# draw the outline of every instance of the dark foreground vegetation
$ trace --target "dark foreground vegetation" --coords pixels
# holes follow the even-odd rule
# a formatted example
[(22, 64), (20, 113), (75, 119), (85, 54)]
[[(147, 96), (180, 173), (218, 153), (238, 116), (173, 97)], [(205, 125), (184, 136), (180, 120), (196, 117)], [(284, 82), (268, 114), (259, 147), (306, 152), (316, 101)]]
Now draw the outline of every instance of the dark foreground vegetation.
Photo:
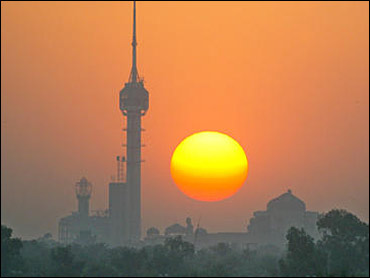
[(320, 240), (316, 242), (303, 230), (292, 227), (287, 234), (287, 249), (283, 252), (279, 252), (272, 246), (261, 247), (256, 250), (246, 249), (242, 250), (231, 248), (228, 244), (221, 243), (213, 247), (196, 251), (191, 243), (183, 241), (180, 237), (168, 238), (163, 245), (148, 246), (138, 249), (125, 247), (109, 248), (103, 244), (97, 244), (85, 246), (76, 245), (62, 246), (51, 240), (47, 236), (39, 240), (25, 241), (11, 237), (12, 230), (5, 226), (1, 226), (1, 276), (14, 276), (35, 277), (54, 276), (71, 277), (148, 276), (164, 277), (169, 276), (315, 276), (369, 276), (369, 225), (362, 222), (354, 215), (343, 210), (333, 210), (321, 216), (317, 224), (322, 236)]

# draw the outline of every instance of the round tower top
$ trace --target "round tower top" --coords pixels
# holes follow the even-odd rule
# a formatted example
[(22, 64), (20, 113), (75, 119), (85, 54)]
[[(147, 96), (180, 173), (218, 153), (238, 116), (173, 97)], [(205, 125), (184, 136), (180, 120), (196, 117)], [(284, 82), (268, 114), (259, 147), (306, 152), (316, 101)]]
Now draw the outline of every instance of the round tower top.
[(76, 195), (78, 198), (85, 197), (90, 198), (92, 190), (92, 186), (90, 182), (84, 177), (82, 177), (79, 182), (76, 183), (75, 187), (76, 191)]

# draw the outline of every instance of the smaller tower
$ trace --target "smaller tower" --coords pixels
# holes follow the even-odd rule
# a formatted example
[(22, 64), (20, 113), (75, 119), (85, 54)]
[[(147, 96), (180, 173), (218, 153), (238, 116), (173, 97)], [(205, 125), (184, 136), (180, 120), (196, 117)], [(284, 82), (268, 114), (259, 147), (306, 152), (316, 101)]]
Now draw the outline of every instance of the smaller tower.
[(75, 189), (77, 200), (78, 198), (78, 212), (81, 222), (81, 230), (87, 230), (88, 228), (89, 207), (89, 203), (91, 195), (92, 190), (92, 186), (85, 177), (82, 177), (80, 181), (76, 183)]

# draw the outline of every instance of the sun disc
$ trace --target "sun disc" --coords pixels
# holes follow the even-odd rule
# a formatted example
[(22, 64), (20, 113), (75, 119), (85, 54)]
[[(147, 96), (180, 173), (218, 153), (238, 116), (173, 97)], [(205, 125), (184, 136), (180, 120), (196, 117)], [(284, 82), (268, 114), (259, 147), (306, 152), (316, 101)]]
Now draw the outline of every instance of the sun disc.
[(248, 168), (248, 162), (244, 151), (238, 142), (228, 135), (219, 132), (211, 131), (203, 131), (189, 136), (182, 141), (176, 148), (172, 156), (171, 163), (171, 175), (175, 183), (182, 192), (191, 198), (202, 201), (218, 201), (230, 197), (236, 193), (243, 184), (247, 176)]

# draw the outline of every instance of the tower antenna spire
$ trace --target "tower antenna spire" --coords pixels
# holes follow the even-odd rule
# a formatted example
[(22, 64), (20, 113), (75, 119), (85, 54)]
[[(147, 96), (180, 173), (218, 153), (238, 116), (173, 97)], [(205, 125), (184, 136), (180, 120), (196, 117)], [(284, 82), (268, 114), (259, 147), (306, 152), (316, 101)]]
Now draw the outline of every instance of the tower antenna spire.
[(132, 49), (132, 67), (130, 75), (129, 82), (133, 83), (137, 83), (138, 81), (138, 76), (136, 56), (136, 48), (137, 44), (136, 37), (136, 1), (133, 1), (133, 30)]

